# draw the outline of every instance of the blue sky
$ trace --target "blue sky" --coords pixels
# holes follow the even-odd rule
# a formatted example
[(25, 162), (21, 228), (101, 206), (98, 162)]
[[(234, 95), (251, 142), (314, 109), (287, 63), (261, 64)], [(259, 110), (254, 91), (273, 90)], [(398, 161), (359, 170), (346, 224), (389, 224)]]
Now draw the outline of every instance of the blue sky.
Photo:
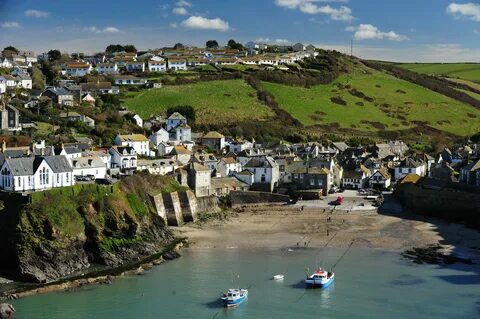
[(115, 0), (92, 1), (50, 0), (0, 0), (0, 46), (14, 45), (19, 48), (42, 52), (54, 48), (62, 51), (91, 53), (102, 50), (110, 43), (133, 44), (142, 49), (170, 46), (177, 42), (193, 45), (203, 45), (208, 39), (217, 39), (221, 44), (232, 38), (243, 43), (252, 40), (258, 40), (270, 43), (290, 43), (301, 42), (348, 52), (352, 38), (355, 44), (354, 54), (360, 57), (399, 61), (440, 62), (471, 61), (480, 63), (480, 1), (424, 0), (220, 0), (143, 0), (137, 1)]

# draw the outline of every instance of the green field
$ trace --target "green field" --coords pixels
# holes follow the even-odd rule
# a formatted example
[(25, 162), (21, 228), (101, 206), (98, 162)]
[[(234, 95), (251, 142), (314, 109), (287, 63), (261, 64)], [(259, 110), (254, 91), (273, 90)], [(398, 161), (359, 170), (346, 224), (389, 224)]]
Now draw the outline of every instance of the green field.
[[(341, 76), (333, 83), (329, 85), (319, 85), (308, 89), (263, 82), (264, 88), (273, 94), (280, 106), (305, 125), (313, 125), (317, 124), (334, 128), (352, 129), (367, 132), (383, 130), (398, 130), (411, 128), (417, 126), (413, 121), (420, 121), (431, 127), (447, 132), (463, 136), (467, 136), (479, 131), (480, 127), (480, 110), (414, 84), (383, 73), (370, 70), (368, 74), (358, 73), (353, 76)], [(348, 104), (346, 106), (330, 101), (332, 97), (339, 97)], [(354, 88), (364, 94), (370, 101), (352, 94)]]
[(160, 89), (153, 89), (140, 92), (128, 92), (125, 97), (124, 104), (132, 111), (136, 112), (145, 119), (154, 114), (164, 114), (168, 107), (186, 105), (193, 106), (196, 110), (196, 120), (197, 124), (232, 124), (239, 121), (250, 120), (264, 120), (274, 115), (273, 112), (266, 106), (260, 103), (257, 98), (256, 92), (242, 80), (228, 80), (224, 81), (219, 81), (201, 82), (193, 84), (174, 86), (165, 86)]
[(433, 75), (439, 75), (448, 77), (452, 78), (456, 78), (475, 82), (480, 83), (480, 63), (448, 63), (444, 64), (440, 63), (413, 63), (411, 64), (395, 64), (398, 66), (419, 73)]

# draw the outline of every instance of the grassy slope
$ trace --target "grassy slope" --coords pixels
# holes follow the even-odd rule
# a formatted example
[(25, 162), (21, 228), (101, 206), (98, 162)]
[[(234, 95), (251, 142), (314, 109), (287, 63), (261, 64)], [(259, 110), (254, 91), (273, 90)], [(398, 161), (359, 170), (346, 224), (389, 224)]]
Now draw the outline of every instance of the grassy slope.
[(229, 80), (221, 81), (203, 82), (179, 86), (166, 86), (160, 89), (154, 89), (135, 94), (130, 92), (125, 101), (125, 105), (131, 110), (137, 112), (145, 118), (153, 114), (162, 114), (169, 106), (188, 105), (193, 106), (197, 112), (196, 116), (198, 124), (213, 123), (211, 122), (229, 124), (244, 120), (263, 120), (269, 117), (273, 116), (273, 112), (266, 106), (263, 105), (257, 100), (256, 93), (253, 89), (241, 80)]
[[(424, 121), (429, 125), (440, 130), (459, 135), (466, 135), (473, 134), (480, 126), (480, 111), (474, 108), (419, 86), (379, 72), (371, 71), (373, 74), (357, 73), (352, 77), (343, 75), (330, 85), (321, 85), (308, 89), (269, 83), (264, 83), (264, 87), (274, 95), (279, 104), (296, 118), (306, 125), (338, 123), (341, 128), (351, 128), (367, 132), (377, 130), (370, 124), (361, 122), (366, 121), (377, 122), (383, 124), (387, 130), (398, 130), (416, 126), (412, 121)], [(347, 84), (368, 96), (375, 99), (372, 103), (351, 95), (348, 89), (336, 87), (338, 83), (344, 86)], [(347, 106), (338, 105), (330, 101), (330, 97), (340, 96), (347, 102)], [(365, 106), (357, 106), (356, 102), (363, 102)], [(398, 93), (397, 90), (401, 90), (406, 93)]]
[(430, 63), (414, 63), (410, 64), (397, 64), (397, 66), (411, 70), (420, 73), (424, 74), (437, 75), (441, 75), (453, 78), (457, 78), (465, 80), (472, 81), (480, 83), (480, 64), (468, 63), (454, 63), (450, 64)]

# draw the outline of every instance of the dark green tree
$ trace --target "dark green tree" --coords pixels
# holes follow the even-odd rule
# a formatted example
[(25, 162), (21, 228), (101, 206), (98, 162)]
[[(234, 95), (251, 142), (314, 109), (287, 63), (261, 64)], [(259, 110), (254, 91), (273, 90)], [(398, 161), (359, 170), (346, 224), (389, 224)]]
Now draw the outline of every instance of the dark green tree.
[(215, 49), (219, 47), (219, 45), (217, 41), (215, 40), (208, 40), (206, 43), (206, 47), (210, 49)]
[(50, 50), (48, 53), (48, 58), (50, 62), (53, 62), (59, 60), (62, 56), (60, 51), (55, 49), (56, 50)]
[(133, 45), (125, 45), (123, 48), (125, 52), (132, 53), (136, 53), (137, 51), (136, 47)]
[(179, 50), (184, 49), (184, 45), (181, 43), (176, 43), (173, 48), (176, 50)]

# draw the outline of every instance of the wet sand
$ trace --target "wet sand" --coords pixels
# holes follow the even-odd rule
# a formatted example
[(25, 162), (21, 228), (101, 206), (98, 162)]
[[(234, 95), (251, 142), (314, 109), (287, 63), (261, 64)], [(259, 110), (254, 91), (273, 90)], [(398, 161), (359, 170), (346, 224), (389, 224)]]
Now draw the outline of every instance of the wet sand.
[(203, 223), (188, 224), (178, 228), (178, 234), (187, 237), (191, 248), (229, 249), (236, 248), (243, 248), (247, 249), (264, 248), (310, 247), (319, 248), (328, 246), (337, 247), (345, 247), (350, 245), (353, 240), (356, 247), (366, 247), (392, 251), (402, 251), (410, 248), (441, 244), (444, 248), (445, 252), (452, 251), (465, 253), (480, 256), (480, 232), (461, 225), (440, 220), (403, 213), (393, 216), (379, 214), (376, 209), (370, 210), (343, 211), (311, 207), (291, 206), (266, 206), (237, 209), (230, 212), (226, 221), (213, 220)]

